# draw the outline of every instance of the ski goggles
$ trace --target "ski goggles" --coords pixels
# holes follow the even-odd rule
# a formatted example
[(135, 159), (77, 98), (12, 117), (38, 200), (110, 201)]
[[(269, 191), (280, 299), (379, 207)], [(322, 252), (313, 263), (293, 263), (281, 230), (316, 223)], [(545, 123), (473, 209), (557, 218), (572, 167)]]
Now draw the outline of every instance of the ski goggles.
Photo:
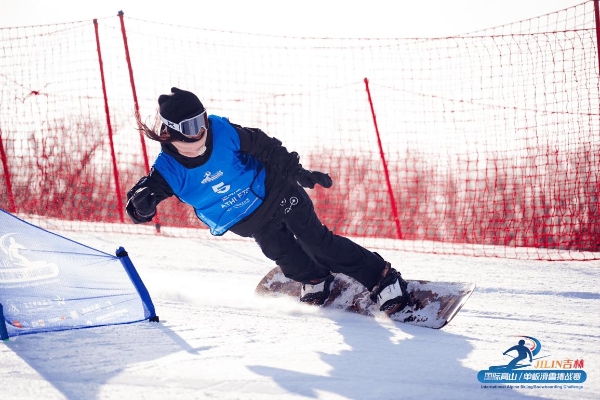
[(160, 116), (163, 123), (168, 127), (177, 131), (190, 138), (194, 138), (198, 136), (202, 128), (208, 129), (208, 119), (207, 115), (206, 110), (198, 115), (194, 117), (184, 120), (179, 123), (175, 123), (168, 120), (161, 116)]

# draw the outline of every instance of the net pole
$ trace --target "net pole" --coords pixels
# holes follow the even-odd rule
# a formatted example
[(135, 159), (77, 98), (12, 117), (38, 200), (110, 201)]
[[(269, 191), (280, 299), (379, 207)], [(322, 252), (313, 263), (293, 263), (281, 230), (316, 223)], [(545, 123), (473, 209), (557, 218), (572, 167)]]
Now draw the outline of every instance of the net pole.
[(594, 0), (594, 10), (595, 20), (596, 36), (597, 42), (596, 40), (596, 45), (598, 61), (599, 70), (598, 71), (599, 77), (600, 75), (600, 15), (599, 0)]
[(370, 91), (368, 78), (365, 77), (364, 80), (365, 85), (373, 121), (377, 139), (380, 155), (382, 162), (384, 173), (386, 180), (387, 188), (394, 220), (396, 227), (398, 239), (403, 239), (398, 213), (394, 196), (387, 164), (385, 157), (385, 154), (383, 150), (375, 112)]
[(120, 188), (118, 171), (114, 146), (112, 127), (108, 103), (105, 78), (99, 36), (97, 18), (92, 21), (94, 23), (96, 40), (98, 57), (102, 86), (104, 103), (108, 132), (113, 169), (113, 173), (115, 182), (115, 188), (117, 199), (117, 204), (121, 223), (125, 221), (124, 216), (124, 207)]
[[(139, 101), (138, 103), (137, 92), (134, 78), (129, 49), (126, 30), (124, 20), (124, 13), (122, 10), (118, 12), (125, 51), (125, 56), (127, 64), (134, 105), (136, 120), (138, 127), (142, 152), (143, 156), (145, 171), (149, 174), (150, 168), (145, 139), (140, 124)], [(159, 215), (157, 211), (155, 218), (154, 217), (156, 233), (160, 233), (161, 224)]]
[(2, 130), (0, 127), (0, 159), (1, 159), (4, 172), (4, 178), (6, 186), (8, 192), (9, 206), (9, 212), (14, 213), (16, 212), (16, 208), (12, 188), (11, 180), (10, 171), (8, 167), (8, 163), (6, 153), (4, 149), (2, 134)]
[[(135, 82), (133, 72), (130, 55), (126, 31), (124, 20), (124, 12), (119, 10), (118, 17), (119, 17), (125, 52), (125, 56), (127, 64), (133, 98), (136, 117), (136, 121), (138, 122), (138, 128), (142, 128), (139, 125), (139, 106)], [(150, 171), (148, 155), (147, 154), (145, 139), (141, 129), (139, 131), (145, 169), (147, 174)]]

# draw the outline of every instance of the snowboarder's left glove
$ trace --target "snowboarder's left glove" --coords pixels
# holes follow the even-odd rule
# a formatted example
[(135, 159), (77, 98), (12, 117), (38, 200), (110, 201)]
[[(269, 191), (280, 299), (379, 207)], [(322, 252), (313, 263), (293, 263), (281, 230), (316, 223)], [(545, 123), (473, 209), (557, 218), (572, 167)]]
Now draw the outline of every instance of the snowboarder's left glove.
[(324, 173), (317, 171), (312, 171), (301, 168), (293, 175), (293, 180), (303, 187), (313, 189), (316, 183), (326, 188), (330, 188), (332, 185), (332, 180), (329, 174)]
[(126, 206), (127, 213), (134, 223), (142, 223), (151, 221), (156, 213), (156, 208), (158, 201), (155, 196), (148, 187), (143, 187), (136, 190), (136, 191), (129, 199)]

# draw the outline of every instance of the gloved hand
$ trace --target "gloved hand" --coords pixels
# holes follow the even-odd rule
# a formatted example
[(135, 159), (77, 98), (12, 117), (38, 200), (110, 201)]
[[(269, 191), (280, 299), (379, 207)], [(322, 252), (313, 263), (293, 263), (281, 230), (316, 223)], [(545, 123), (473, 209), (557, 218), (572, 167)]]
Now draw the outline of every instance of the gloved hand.
[(127, 213), (135, 223), (150, 222), (156, 213), (156, 206), (158, 201), (153, 193), (151, 193), (149, 187), (142, 187), (135, 192), (129, 199), (126, 208)]
[(300, 185), (305, 188), (314, 188), (315, 184), (319, 184), (325, 188), (330, 188), (332, 185), (332, 180), (329, 174), (324, 173), (317, 171), (312, 171), (301, 168), (294, 174), (293, 179), (295, 181)]

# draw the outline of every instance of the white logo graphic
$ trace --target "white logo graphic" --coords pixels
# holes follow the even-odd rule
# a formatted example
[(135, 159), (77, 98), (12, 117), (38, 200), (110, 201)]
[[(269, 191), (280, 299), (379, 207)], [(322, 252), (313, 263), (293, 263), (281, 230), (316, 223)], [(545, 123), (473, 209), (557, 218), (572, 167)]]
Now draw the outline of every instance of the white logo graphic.
[(213, 191), (216, 193), (222, 194), (227, 193), (230, 189), (230, 185), (226, 185), (222, 182), (212, 186)]
[(34, 281), (56, 277), (59, 272), (57, 265), (43, 260), (30, 260), (21, 253), (24, 249), (27, 252), (28, 248), (14, 239), (15, 233), (9, 233), (0, 237), (0, 250), (3, 250), (0, 254), (0, 283), (13, 283)]
[(216, 180), (220, 178), (224, 175), (222, 171), (220, 170), (213, 174), (209, 171), (207, 171), (204, 175), (204, 179), (200, 182), (203, 184), (205, 184)]
[[(289, 200), (289, 206), (287, 206), (284, 210), (284, 214), (288, 214), (292, 209), (292, 207), (298, 204), (299, 202), (298, 198), (296, 197), (291, 197)], [(284, 198), (280, 204), (280, 206), (285, 206), (287, 202)]]

